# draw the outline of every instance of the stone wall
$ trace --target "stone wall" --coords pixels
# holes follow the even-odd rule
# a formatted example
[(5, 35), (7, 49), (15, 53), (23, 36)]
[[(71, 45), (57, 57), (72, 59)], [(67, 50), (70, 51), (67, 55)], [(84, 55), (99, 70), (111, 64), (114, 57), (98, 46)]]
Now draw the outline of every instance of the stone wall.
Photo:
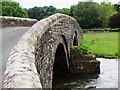
[[(69, 48), (72, 44), (73, 46), (73, 41), (75, 36), (75, 32), (77, 32), (77, 38), (79, 42), (82, 38), (82, 33), (80, 28), (78, 24), (75, 19), (69, 16), (63, 14), (57, 13), (47, 18), (40, 21), (39, 21), (30, 28), (24, 35), (18, 43), (13, 49), (8, 60), (5, 73), (3, 84), (3, 88), (52, 88), (52, 80), (53, 68), (54, 60), (56, 49), (59, 43), (60, 43), (64, 44), (64, 48), (66, 52), (68, 58), (70, 58), (70, 50)], [(80, 44), (80, 42), (77, 43)], [(68, 63), (69, 65), (69, 60)]]
[(10, 27), (23, 26), (31, 26), (37, 22), (39, 20), (26, 18), (12, 17), (4, 16), (0, 16), (0, 22), (2, 22), (2, 28), (6, 27)]

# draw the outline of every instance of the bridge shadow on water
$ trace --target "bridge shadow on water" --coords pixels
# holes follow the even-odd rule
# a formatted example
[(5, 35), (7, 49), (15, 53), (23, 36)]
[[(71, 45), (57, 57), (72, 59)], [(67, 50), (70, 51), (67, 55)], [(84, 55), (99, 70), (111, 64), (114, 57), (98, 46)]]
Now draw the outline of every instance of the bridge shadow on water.
[(80, 90), (78, 89), (85, 90), (94, 90), (96, 87), (96, 81), (99, 76), (100, 75), (84, 75), (86, 76), (82, 75), (68, 75), (70, 76), (65, 76), (57, 78), (56, 79), (53, 84), (53, 89), (51, 90), (58, 90), (58, 89), (62, 90), (60, 89), (65, 90), (75, 90), (73, 89), (77, 90), (76, 89)]

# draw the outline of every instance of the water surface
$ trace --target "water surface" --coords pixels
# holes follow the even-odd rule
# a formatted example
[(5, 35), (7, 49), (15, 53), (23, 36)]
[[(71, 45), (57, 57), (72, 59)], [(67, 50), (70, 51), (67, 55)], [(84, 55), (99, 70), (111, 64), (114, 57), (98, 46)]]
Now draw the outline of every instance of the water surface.
[(66, 77), (60, 78), (60, 79), (56, 81), (56, 86), (54, 87), (61, 88), (71, 88), (73, 90), (75, 88), (118, 88), (118, 59), (111, 59), (97, 58), (97, 60), (99, 60), (101, 62), (100, 67), (101, 71), (100, 74), (94, 75), (77, 75)]

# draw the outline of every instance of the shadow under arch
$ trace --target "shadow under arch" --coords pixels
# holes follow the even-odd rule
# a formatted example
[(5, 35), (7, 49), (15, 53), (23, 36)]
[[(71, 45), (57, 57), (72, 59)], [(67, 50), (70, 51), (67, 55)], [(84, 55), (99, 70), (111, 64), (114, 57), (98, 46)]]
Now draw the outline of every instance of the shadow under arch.
[(63, 35), (61, 35), (62, 38), (65, 45), (66, 50), (66, 54), (68, 67), (70, 70), (71, 65), (70, 52), (69, 53), (70, 49), (69, 51), (70, 48), (68, 48), (68, 43), (67, 45), (66, 37)]
[(67, 54), (68, 50), (67, 52), (67, 45), (66, 47), (67, 43), (66, 45), (64, 40), (65, 38), (63, 35), (59, 38), (60, 42), (57, 46), (56, 53), (55, 52), (55, 57), (53, 67), (52, 85), (53, 88), (57, 86), (58, 85), (58, 81), (62, 79), (60, 78), (63, 78), (69, 76), (70, 72), (69, 67), (69, 62)]
[(78, 41), (77, 36), (77, 32), (75, 30), (73, 42), (73, 46), (78, 46)]
[(67, 51), (68, 49), (68, 47), (66, 39), (64, 35), (61, 35), (61, 37), (63, 38)]

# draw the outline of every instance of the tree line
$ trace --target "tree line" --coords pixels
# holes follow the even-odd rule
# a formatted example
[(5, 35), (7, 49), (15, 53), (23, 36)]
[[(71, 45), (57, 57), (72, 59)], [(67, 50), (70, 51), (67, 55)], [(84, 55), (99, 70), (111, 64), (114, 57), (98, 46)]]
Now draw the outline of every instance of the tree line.
[(74, 17), (77, 21), (81, 27), (82, 28), (86, 29), (91, 28), (104, 28), (109, 27), (120, 28), (120, 24), (119, 26), (120, 20), (120, 5), (117, 4), (113, 5), (109, 2), (103, 2), (99, 4), (99, 3), (91, 1), (82, 2), (78, 2), (78, 4), (74, 5), (73, 5), (69, 8), (57, 9), (57, 8), (53, 6), (49, 6), (39, 7), (36, 6), (32, 8), (26, 9), (27, 8), (22, 8), (19, 3), (14, 1), (9, 0), (6, 2), (0, 2), (2, 5), (2, 12), (0, 12), (1, 15), (6, 16), (20, 17), (27, 18), (31, 18), (35, 19), (40, 20), (49, 16), (55, 13), (61, 13)]

